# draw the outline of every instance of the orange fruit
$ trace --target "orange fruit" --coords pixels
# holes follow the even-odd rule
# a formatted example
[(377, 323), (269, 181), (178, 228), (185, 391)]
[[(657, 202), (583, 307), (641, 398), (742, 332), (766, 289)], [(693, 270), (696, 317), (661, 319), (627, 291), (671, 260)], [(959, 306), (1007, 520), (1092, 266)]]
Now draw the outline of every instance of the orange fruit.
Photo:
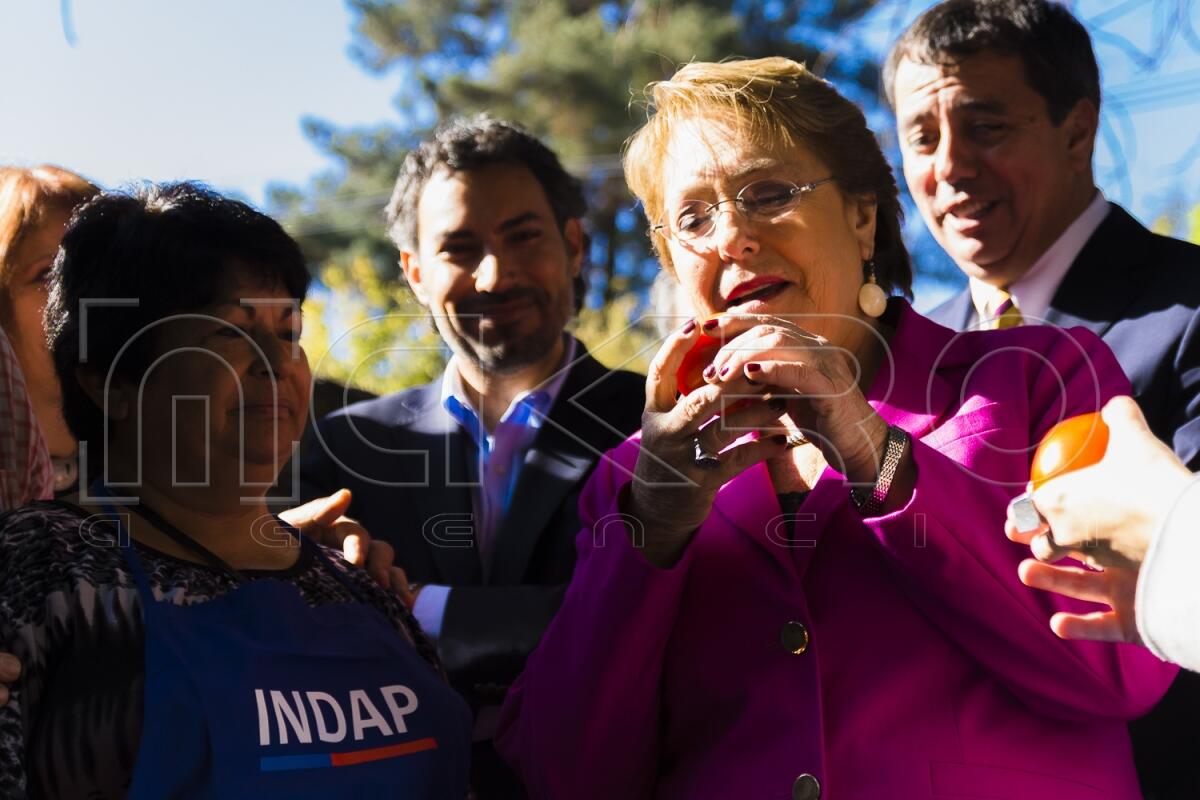
[(1108, 443), (1109, 431), (1099, 412), (1073, 417), (1056, 424), (1047, 433), (1034, 454), (1030, 480), (1035, 489), (1057, 476), (1095, 464), (1102, 459)]

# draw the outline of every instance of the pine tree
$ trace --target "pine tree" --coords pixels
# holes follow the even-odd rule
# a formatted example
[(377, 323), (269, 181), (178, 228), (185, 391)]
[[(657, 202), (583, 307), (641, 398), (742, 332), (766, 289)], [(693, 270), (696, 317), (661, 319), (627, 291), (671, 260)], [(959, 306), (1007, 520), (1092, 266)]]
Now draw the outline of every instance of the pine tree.
[[(383, 236), (382, 210), (402, 156), (445, 118), (484, 111), (521, 123), (556, 149), (569, 169), (584, 179), (591, 210), (587, 222), (592, 238), (589, 298), (580, 330), (606, 340), (629, 314), (602, 313), (631, 292), (637, 300), (621, 302), (618, 307), (636, 311), (657, 270), (645, 235), (646, 223), (625, 186), (620, 167), (621, 145), (646, 116), (641, 89), (650, 81), (664, 79), (688, 61), (781, 55), (807, 62), (859, 102), (877, 103), (877, 64), (836, 43), (838, 32), (870, 10), (876, 0), (826, 0), (822, 2), (711, 2), (704, 0), (595, 2), (591, 0), (348, 0), (356, 21), (351, 55), (368, 71), (397, 75), (396, 123), (371, 129), (341, 130), (314, 118), (305, 122), (309, 137), (342, 166), (303, 189), (277, 186), (271, 193), (272, 208), (299, 238), (310, 257), (335, 284), (347, 273), (358, 276), (326, 301), (345, 308), (330, 312), (345, 317), (354, 303), (368, 302), (371, 314), (398, 314), (398, 321), (421, 317), (413, 299), (388, 287), (398, 279), (395, 248)], [(399, 359), (361, 383), (379, 390), (427, 379), (439, 368), (436, 358)], [(429, 351), (437, 341), (429, 329), (398, 322), (392, 334)], [(636, 341), (620, 348), (635, 367), (646, 362), (642, 342), (653, 335), (647, 325), (629, 333)], [(331, 368), (354, 355), (347, 344), (326, 357)], [(822, 52), (847, 51), (831, 62)], [(362, 265), (373, 266), (372, 286)], [(343, 365), (332, 374), (349, 374)], [(387, 340), (385, 323), (378, 339)]]

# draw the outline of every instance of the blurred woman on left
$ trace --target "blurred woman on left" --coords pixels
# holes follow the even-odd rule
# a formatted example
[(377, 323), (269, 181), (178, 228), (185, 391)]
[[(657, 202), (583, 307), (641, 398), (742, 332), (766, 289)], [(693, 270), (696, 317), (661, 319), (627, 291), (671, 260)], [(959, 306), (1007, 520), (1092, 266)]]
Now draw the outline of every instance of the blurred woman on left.
[(72, 211), (76, 206), (97, 194), (100, 189), (80, 175), (52, 165), (43, 165), (31, 168), (0, 167), (0, 326), (11, 341), (27, 385), (37, 424), (53, 458), (55, 490), (61, 492), (73, 488), (77, 478), (76, 443), (62, 416), (60, 395), (42, 325), (50, 268)]
[[(0, 327), (0, 511), (15, 508), (33, 500), (46, 499), (52, 495), (52, 472), (49, 454), (35, 420), (20, 366), (4, 331)], [(0, 702), (6, 702), (6, 687), (0, 690)], [(0, 681), (8, 679), (0, 668)]]
[(309, 277), (298, 247), (275, 222), (246, 206), (191, 183), (100, 195), (76, 210), (54, 263), (46, 322), (67, 425), (80, 444), (81, 490), (77, 496), (27, 505), (0, 517), (0, 650), (12, 650), (26, 665), (8, 706), (0, 711), (0, 797), (353, 797), (463, 798), (467, 794), (470, 712), (441, 676), (432, 648), (396, 595), (270, 513), (264, 499), (306, 419), (311, 374), (298, 338)]

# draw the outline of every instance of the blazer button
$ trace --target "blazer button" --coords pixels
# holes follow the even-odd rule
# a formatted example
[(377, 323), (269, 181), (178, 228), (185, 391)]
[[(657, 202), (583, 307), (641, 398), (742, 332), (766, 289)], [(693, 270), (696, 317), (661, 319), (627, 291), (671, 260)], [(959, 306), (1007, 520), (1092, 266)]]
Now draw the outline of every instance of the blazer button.
[(801, 775), (795, 780), (792, 791), (792, 796), (793, 800), (819, 800), (821, 794), (820, 785), (815, 776), (806, 773)]
[(784, 649), (793, 654), (802, 654), (807, 650), (810, 640), (808, 631), (805, 625), (796, 621), (788, 621), (780, 630), (780, 642)]

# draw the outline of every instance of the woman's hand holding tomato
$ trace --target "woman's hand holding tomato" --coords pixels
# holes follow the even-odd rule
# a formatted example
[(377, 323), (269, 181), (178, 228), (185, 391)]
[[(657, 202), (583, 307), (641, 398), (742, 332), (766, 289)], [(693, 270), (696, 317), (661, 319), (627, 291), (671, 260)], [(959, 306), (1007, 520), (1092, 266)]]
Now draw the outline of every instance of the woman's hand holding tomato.
[[(751, 466), (786, 452), (786, 429), (779, 419), (786, 413), (820, 447), (827, 461), (855, 481), (874, 482), (887, 433), (887, 425), (867, 403), (858, 386), (858, 375), (840, 349), (780, 318), (724, 315), (702, 323), (690, 322), (669, 337), (649, 367), (641, 449), (631, 489), (622, 506), (645, 527), (645, 556), (660, 567), (674, 564), (709, 513), (718, 488)], [(696, 367), (695, 346), (712, 347), (712, 341), (723, 342), (698, 388), (685, 393), (686, 374)], [(710, 453), (721, 453), (718, 467), (706, 470), (695, 464), (695, 439)], [(753, 431), (759, 435), (732, 444)]]
[(735, 375), (769, 387), (773, 395), (788, 397), (788, 413), (792, 420), (821, 450), (827, 462), (853, 482), (870, 483), (875, 481), (887, 435), (887, 424), (867, 402), (859, 386), (860, 374), (871, 371), (871, 365), (855, 364), (850, 353), (780, 317), (751, 315), (728, 315), (720, 318), (713, 334), (720, 335), (727, 343), (718, 353), (706, 378), (709, 384), (729, 382)]

